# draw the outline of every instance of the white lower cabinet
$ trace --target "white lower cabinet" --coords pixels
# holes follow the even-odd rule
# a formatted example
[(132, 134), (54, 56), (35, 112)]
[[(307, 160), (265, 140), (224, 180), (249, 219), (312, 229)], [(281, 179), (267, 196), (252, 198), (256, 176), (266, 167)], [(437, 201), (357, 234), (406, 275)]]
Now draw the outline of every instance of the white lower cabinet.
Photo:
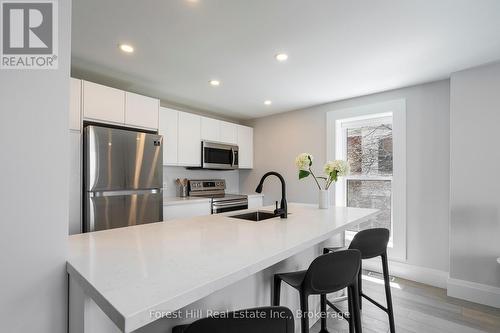
[(249, 196), (248, 199), (248, 207), (249, 209), (253, 209), (263, 207), (263, 196)]
[(197, 203), (185, 203), (177, 205), (167, 205), (163, 206), (163, 220), (166, 221), (175, 219), (179, 219), (210, 215), (211, 213), (211, 206), (210, 202), (199, 202)]

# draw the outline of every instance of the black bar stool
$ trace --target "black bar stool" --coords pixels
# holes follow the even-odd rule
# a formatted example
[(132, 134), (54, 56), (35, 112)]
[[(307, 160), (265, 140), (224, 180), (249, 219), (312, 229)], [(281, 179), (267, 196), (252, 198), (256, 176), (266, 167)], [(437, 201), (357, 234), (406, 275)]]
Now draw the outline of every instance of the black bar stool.
[(266, 333), (294, 333), (294, 321), (292, 311), (285, 307), (262, 307), (250, 309), (234, 311), (218, 318), (214, 317), (209, 317), (198, 320), (188, 325), (177, 326), (172, 329), (172, 333), (253, 333), (257, 332)]
[[(390, 279), (388, 267), (387, 250), (387, 246), (390, 235), (390, 230), (383, 228), (374, 228), (361, 231), (357, 233), (350, 244), (349, 249), (359, 250), (361, 253), (362, 259), (368, 259), (380, 256), (382, 261), (382, 265), (386, 296), (387, 308), (382, 305), (363, 293), (362, 289), (361, 272), (359, 275), (359, 282), (358, 280), (359, 289), (360, 309), (363, 297), (388, 314), (389, 320), (390, 332), (395, 333), (395, 328), (394, 317), (390, 284)], [(325, 248), (323, 253), (327, 253), (338, 250), (340, 248)], [(338, 309), (328, 302), (329, 305), (337, 312)]]
[(288, 273), (274, 274), (274, 288), (273, 305), (279, 305), (280, 297), (281, 281), (283, 281), (299, 291), (300, 296), (301, 320), (301, 333), (309, 333), (308, 302), (309, 295), (321, 295), (321, 311), (323, 315), (321, 321), (321, 332), (328, 332), (326, 329), (326, 294), (338, 291), (347, 287), (349, 291), (350, 301), (352, 301), (350, 308), (351, 312), (349, 316), (350, 320), (350, 333), (355, 329), (357, 333), (362, 333), (359, 303), (358, 276), (360, 272), (361, 262), (361, 253), (357, 250), (346, 250), (322, 255), (314, 259), (307, 270)]

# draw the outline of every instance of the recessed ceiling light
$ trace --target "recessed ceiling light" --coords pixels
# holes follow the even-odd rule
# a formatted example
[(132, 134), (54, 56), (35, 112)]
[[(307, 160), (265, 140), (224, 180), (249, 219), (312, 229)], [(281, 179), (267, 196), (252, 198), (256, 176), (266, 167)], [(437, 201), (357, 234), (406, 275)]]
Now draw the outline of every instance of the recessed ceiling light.
[(211, 80), (209, 81), (210, 85), (214, 86), (218, 86), (220, 85), (220, 81), (218, 80)]
[(276, 60), (280, 61), (281, 62), (286, 61), (288, 59), (288, 55), (284, 53), (280, 53), (276, 55), (275, 56)]
[(128, 44), (120, 44), (119, 47), (123, 52), (128, 53), (133, 53), (134, 51), (134, 50), (133, 46), (132, 46)]
[(268, 100), (264, 101), (264, 104), (267, 105), (271, 105), (272, 103), (272, 101)]

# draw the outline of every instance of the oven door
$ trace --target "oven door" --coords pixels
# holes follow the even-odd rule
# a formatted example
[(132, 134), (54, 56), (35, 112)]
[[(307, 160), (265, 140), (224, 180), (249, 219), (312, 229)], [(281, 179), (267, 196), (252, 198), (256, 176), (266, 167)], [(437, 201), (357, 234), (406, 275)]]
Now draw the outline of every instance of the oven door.
[(238, 146), (236, 146), (218, 143), (213, 142), (203, 141), (202, 146), (202, 164), (203, 168), (210, 169), (224, 169), (229, 170), (238, 169)]
[(248, 209), (248, 199), (239, 199), (237, 200), (218, 201), (212, 203), (212, 214), (215, 214), (227, 212), (239, 210)]

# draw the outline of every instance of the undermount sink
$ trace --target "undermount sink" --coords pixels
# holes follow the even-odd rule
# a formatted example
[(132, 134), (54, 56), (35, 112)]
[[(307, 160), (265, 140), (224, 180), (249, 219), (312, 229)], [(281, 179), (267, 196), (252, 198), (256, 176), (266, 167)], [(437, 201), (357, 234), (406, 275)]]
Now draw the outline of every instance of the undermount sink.
[(255, 222), (273, 218), (275, 217), (279, 217), (279, 215), (275, 215), (273, 212), (263, 211), (253, 211), (255, 212), (251, 212), (237, 215), (229, 216), (227, 217), (242, 219), (251, 221), (255, 221)]

